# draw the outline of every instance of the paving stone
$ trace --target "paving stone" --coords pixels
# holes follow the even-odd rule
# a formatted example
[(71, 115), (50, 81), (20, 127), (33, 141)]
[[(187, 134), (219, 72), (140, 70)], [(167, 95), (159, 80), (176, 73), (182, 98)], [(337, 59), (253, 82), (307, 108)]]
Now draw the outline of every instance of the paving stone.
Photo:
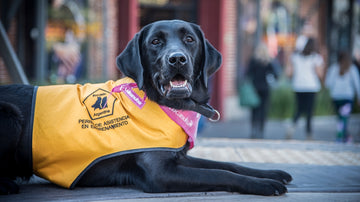
[[(148, 194), (130, 187), (112, 187), (84, 188), (78, 187), (73, 190), (64, 189), (38, 178), (22, 185), (20, 194), (7, 196), (0, 196), (0, 202), (11, 201), (117, 201), (219, 201), (310, 201), (322, 202), (335, 201), (360, 201), (360, 144), (339, 144), (334, 142), (333, 131), (334, 117), (326, 117), (322, 118), (315, 118), (314, 131), (314, 141), (303, 141), (303, 134), (297, 133), (293, 140), (284, 140), (284, 129), (287, 125), (282, 121), (270, 121), (266, 132), (265, 139), (259, 140), (243, 139), (248, 136), (248, 122), (231, 122), (208, 126), (203, 133), (199, 134), (199, 139), (196, 146), (190, 153), (192, 155), (217, 160), (234, 162), (246, 166), (261, 169), (279, 169), (287, 171), (293, 176), (294, 180), (288, 186), (289, 193), (279, 197), (267, 197), (224, 192), (204, 192)], [(360, 116), (355, 116), (350, 121), (350, 129), (356, 140), (360, 143)]]

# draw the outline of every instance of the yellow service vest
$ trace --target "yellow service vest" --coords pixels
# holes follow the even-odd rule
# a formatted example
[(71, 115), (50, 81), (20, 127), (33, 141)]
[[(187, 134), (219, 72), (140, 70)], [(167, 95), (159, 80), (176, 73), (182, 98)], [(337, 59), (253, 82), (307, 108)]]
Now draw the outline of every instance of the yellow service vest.
[(140, 98), (144, 98), (143, 107), (137, 104), (124, 93), (110, 93), (113, 88), (122, 84), (135, 83), (131, 78), (125, 78), (117, 81), (110, 81), (100, 84), (70, 85), (61, 85), (38, 87), (36, 95), (33, 123), (32, 145), (33, 157), (33, 167), (35, 174), (63, 187), (73, 188), (82, 175), (88, 169), (98, 161), (115, 156), (129, 153), (157, 149), (181, 150), (189, 138), (182, 128), (169, 117), (165, 113), (158, 104), (147, 99), (143, 91), (136, 88), (131, 89)]

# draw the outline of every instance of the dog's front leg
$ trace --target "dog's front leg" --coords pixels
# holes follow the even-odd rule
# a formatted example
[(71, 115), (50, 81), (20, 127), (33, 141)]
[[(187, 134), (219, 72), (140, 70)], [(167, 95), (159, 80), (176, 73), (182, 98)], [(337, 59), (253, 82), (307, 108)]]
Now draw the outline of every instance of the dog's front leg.
[(178, 164), (176, 156), (173, 152), (150, 152), (142, 154), (137, 163), (145, 173), (141, 181), (136, 181), (135, 185), (147, 192), (190, 192), (213, 191), (226, 191), (243, 193), (247, 194), (270, 195), (279, 195), (284, 194), (287, 190), (285, 186), (276, 180), (268, 179), (264, 179), (248, 176), (241, 175), (230, 171), (218, 169), (211, 169), (190, 167)]
[(184, 155), (179, 158), (179, 163), (185, 166), (197, 168), (218, 169), (226, 170), (239, 174), (247, 176), (251, 176), (259, 178), (264, 178), (273, 179), (283, 183), (286, 184), (292, 181), (292, 176), (289, 174), (283, 171), (279, 170), (262, 170), (250, 168), (238, 165), (239, 164), (231, 163), (214, 161), (198, 158), (193, 157), (186, 155)]

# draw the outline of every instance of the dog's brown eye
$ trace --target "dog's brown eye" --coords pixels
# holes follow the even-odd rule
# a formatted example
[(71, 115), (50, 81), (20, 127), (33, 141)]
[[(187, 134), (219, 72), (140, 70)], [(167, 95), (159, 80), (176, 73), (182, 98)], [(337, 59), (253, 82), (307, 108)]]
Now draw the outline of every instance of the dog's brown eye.
[(186, 38), (186, 42), (194, 42), (194, 40), (191, 36), (187, 36)]
[(160, 40), (156, 39), (155, 39), (151, 42), (153, 45), (157, 45), (160, 44)]

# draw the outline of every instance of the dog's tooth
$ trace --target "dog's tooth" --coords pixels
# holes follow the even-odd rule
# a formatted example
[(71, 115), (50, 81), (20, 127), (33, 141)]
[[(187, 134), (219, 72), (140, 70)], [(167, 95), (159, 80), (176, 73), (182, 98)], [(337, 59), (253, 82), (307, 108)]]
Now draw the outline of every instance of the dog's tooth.
[(178, 85), (174, 84), (171, 80), (170, 82), (170, 86), (173, 87), (186, 87), (187, 83), (187, 80), (185, 80), (184, 83)]

